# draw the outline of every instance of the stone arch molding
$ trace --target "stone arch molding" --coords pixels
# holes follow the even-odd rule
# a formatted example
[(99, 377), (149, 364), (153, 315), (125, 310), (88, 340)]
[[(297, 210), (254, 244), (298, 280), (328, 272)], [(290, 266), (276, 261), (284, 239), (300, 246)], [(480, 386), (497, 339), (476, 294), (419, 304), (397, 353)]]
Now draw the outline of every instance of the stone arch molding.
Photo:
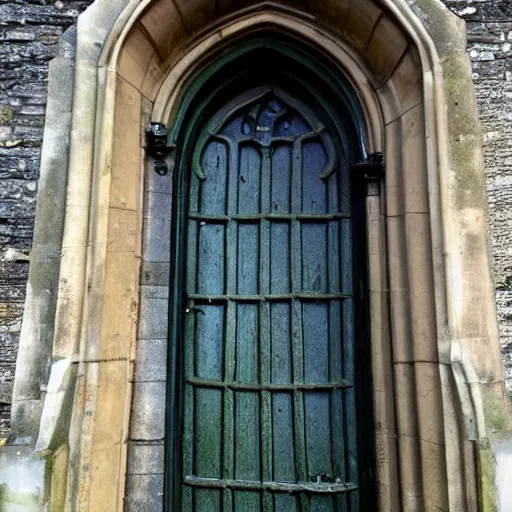
[[(24, 444), (46, 458), (54, 510), (142, 510), (149, 498), (151, 511), (162, 509), (164, 415), (166, 368), (144, 369), (165, 352), (166, 326), (157, 320), (166, 317), (169, 243), (170, 210), (160, 205), (172, 201), (171, 179), (154, 175), (144, 153), (144, 130), (150, 120), (168, 122), (176, 111), (190, 78), (219, 47), (255, 32), (270, 31), (308, 42), (344, 72), (357, 92), (366, 117), (369, 151), (384, 151), (387, 170), (380, 194), (367, 197), (377, 479), (379, 510), (495, 510), (496, 496), (491, 433), (508, 429), (485, 221), (486, 211), (479, 129), (462, 26), (438, 1), (372, 0), (250, 1), (98, 0), (79, 18), (74, 59), (62, 54), (52, 65), (49, 90), (74, 63), (74, 79), (49, 97), (38, 207), (34, 250), (15, 386), (12, 445)], [(51, 242), (61, 250), (58, 292), (44, 302), (49, 328), (42, 339), (38, 326), (45, 290), (40, 281), (45, 267), (35, 256), (44, 254), (45, 213), (49, 204), (44, 190), (53, 184), (55, 154), (62, 156), (60, 171), (67, 167), (67, 186), (57, 189), (66, 205), (62, 238), (54, 234)], [(56, 146), (59, 98), (70, 97), (69, 146)], [(41, 361), (54, 361), (41, 369)]]

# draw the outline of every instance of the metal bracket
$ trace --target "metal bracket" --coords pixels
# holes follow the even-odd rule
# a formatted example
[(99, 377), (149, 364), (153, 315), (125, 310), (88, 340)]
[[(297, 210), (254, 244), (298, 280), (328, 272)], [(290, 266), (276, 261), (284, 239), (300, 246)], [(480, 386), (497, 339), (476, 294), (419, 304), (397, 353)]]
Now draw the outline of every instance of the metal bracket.
[(358, 178), (364, 179), (367, 184), (367, 195), (379, 195), (379, 186), (380, 182), (384, 177), (385, 171), (385, 167), (383, 154), (379, 152), (370, 153), (365, 160), (356, 164), (352, 165), (351, 169)]
[(168, 131), (166, 125), (162, 123), (156, 123), (152, 122), (149, 129), (146, 132), (146, 136), (147, 144), (146, 148), (150, 156), (154, 158), (154, 169), (156, 173), (162, 176), (167, 174), (169, 170), (169, 167), (165, 159), (174, 151), (175, 147), (168, 144)]

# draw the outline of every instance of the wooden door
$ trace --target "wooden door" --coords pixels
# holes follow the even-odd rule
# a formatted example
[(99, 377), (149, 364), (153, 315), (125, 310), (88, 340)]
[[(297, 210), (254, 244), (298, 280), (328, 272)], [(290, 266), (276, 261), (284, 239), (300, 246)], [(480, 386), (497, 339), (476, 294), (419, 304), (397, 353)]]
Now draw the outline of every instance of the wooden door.
[(351, 236), (351, 206), (348, 168), (342, 153), (339, 133), (329, 132), (310, 107), (277, 87), (264, 86), (248, 92), (227, 103), (211, 118), (197, 140), (191, 162), (187, 220), (186, 300), (188, 304), (183, 342), (182, 417), (180, 452), (182, 462), (178, 510), (186, 512), (357, 512), (359, 504), (356, 412), (354, 382), (354, 321)]

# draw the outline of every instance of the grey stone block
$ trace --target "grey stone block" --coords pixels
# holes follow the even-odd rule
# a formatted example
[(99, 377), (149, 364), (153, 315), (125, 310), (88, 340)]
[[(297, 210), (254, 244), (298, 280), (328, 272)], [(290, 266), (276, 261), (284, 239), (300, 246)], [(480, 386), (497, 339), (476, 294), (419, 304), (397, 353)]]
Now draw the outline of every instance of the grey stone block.
[(172, 212), (172, 195), (165, 193), (150, 191), (145, 193), (144, 204), (144, 217), (149, 218), (153, 217), (170, 221)]
[(152, 217), (144, 220), (143, 258), (144, 261), (162, 262), (166, 262), (170, 261), (170, 222), (171, 221)]
[(38, 400), (13, 400), (12, 407), (12, 428), (10, 438), (12, 444), (28, 444), (35, 443), (40, 426), (39, 423), (43, 406), (43, 399)]
[(141, 285), (149, 285), (168, 286), (169, 284), (170, 267), (169, 262), (145, 262), (145, 260), (142, 264), (141, 279)]
[(126, 482), (125, 505), (125, 512), (159, 512), (163, 510), (163, 488), (164, 480), (163, 475), (128, 475)]
[(166, 382), (135, 382), (133, 388), (133, 396), (132, 411), (130, 429), (130, 438), (133, 440), (143, 440), (150, 441), (163, 440), (165, 432), (165, 420), (166, 386)]
[(168, 299), (152, 298), (142, 298), (140, 302), (139, 325), (139, 339), (167, 339), (168, 321)]
[(169, 297), (169, 288), (170, 287), (166, 286), (143, 285), (141, 288), (141, 299), (151, 298), (155, 298), (166, 299)]
[(137, 357), (135, 365), (135, 376), (134, 378), (136, 382), (145, 382), (166, 381), (167, 375), (167, 340), (139, 340), (137, 346)]
[(163, 442), (156, 444), (144, 444), (133, 442), (131, 442), (128, 451), (128, 463), (127, 474), (134, 475), (160, 474), (164, 472), (164, 446)]
[(157, 174), (154, 170), (153, 162), (154, 161), (150, 160), (150, 165), (146, 166), (145, 183), (145, 190), (155, 192), (166, 194), (172, 194), (172, 177), (171, 172), (164, 176)]

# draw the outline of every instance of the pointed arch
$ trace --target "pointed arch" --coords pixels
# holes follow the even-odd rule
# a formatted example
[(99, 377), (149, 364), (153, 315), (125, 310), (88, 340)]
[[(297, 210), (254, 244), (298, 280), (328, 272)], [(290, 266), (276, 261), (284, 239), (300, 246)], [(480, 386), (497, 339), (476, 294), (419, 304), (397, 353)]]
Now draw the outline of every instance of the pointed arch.
[[(486, 464), (489, 452), (482, 448), (487, 437), (482, 401), (499, 401), (503, 378), (485, 233), (485, 206), (477, 119), (472, 100), (461, 106), (452, 98), (471, 78), (459, 37), (453, 45), (432, 34), (461, 34), (460, 24), (436, 0), (429, 9), (400, 0), (332, 0), (325, 2), (219, 2), (216, 10), (213, 2), (97, 0), (79, 19), (65, 227), (53, 348), (53, 358), (78, 362), (73, 413), (69, 433), (70, 454), (67, 505), (84, 500), (91, 509), (121, 510), (125, 494), (126, 444), (130, 430), (143, 438), (162, 434), (162, 415), (146, 415), (147, 410), (159, 410), (154, 397), (163, 397), (161, 384), (132, 383), (137, 333), (146, 328), (166, 299), (147, 295), (149, 288), (169, 271), (158, 258), (168, 250), (169, 237), (156, 233), (162, 244), (152, 246), (143, 204), (155, 192), (172, 198), (169, 181), (156, 179), (144, 152), (144, 131), (149, 121), (174, 122), (198, 76), (214, 67), (220, 53), (257, 34), (277, 34), (325, 59), (347, 79), (361, 108), (368, 152), (384, 151), (387, 171), (381, 194), (367, 197), (370, 273), (374, 391), (380, 510), (408, 510), (416, 507), (470, 510), (477, 502), (475, 444), (479, 442), (479, 464)], [(21, 342), (20, 357), (30, 359), (29, 326)], [(17, 376), (16, 389), (23, 390), (31, 376)], [(39, 445), (44, 449), (52, 445), (41, 432)], [(348, 96), (347, 109), (354, 108), (353, 97)], [(128, 474), (129, 488), (139, 485)], [(148, 250), (157, 258), (144, 259)], [(19, 411), (25, 398), (20, 390)], [(110, 492), (115, 480), (118, 492)]]

